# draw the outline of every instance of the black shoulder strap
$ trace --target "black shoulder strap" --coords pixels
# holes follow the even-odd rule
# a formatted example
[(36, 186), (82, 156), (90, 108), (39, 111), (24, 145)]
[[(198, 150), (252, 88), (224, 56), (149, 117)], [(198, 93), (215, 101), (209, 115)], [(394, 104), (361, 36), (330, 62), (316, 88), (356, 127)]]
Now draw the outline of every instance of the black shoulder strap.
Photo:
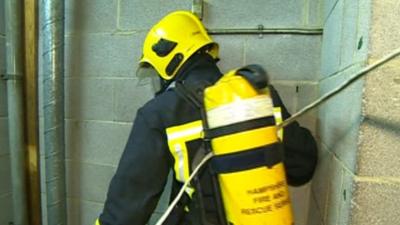
[[(208, 131), (207, 119), (204, 107), (203, 100), (203, 93), (206, 88), (212, 84), (206, 81), (200, 81), (191, 85), (185, 84), (182, 82), (176, 82), (175, 89), (178, 95), (188, 102), (190, 104), (196, 108), (200, 110), (203, 126), (204, 132)], [(196, 195), (198, 202), (203, 206), (200, 206), (202, 213), (201, 211), (200, 219), (202, 224), (209, 224), (208, 217), (216, 217), (219, 225), (227, 225), (225, 214), (223, 207), (221, 191), (219, 187), (216, 175), (212, 170), (211, 165), (207, 164), (207, 170), (211, 173), (210, 176), (212, 185), (215, 199), (216, 208), (216, 212), (211, 213), (205, 211), (201, 192)], [(211, 151), (209, 140), (203, 139), (204, 143), (205, 151), (207, 152)], [(198, 190), (201, 186), (198, 179), (195, 185)]]
[(201, 109), (203, 108), (203, 95), (204, 89), (210, 85), (210, 83), (206, 81), (200, 81), (194, 84), (188, 85), (190, 84), (185, 84), (184, 81), (177, 81), (175, 85), (175, 89), (178, 95), (181, 97), (190, 104), (196, 108)]
[(185, 207), (189, 204), (191, 199), (190, 198), (187, 194), (188, 193), (184, 193), (184, 194), (178, 203), (173, 209), (170, 214), (167, 218), (163, 223), (163, 225), (177, 225), (181, 224), (184, 218), (185, 211)]

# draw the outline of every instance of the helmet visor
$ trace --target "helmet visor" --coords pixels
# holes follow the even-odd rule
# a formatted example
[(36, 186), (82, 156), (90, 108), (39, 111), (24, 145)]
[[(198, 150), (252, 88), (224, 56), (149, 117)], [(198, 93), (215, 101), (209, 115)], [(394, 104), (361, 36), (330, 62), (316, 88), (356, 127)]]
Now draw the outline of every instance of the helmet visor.
[(154, 93), (156, 93), (160, 91), (161, 85), (161, 78), (156, 70), (151, 66), (147, 64), (141, 64), (143, 65), (139, 65), (136, 71), (136, 76), (138, 79), (137, 86), (142, 86), (151, 85), (152, 88)]
[(151, 66), (147, 64), (142, 64), (144, 65), (139, 65), (136, 71), (136, 77), (140, 79), (138, 80), (152, 78), (157, 78), (159, 75), (155, 69)]

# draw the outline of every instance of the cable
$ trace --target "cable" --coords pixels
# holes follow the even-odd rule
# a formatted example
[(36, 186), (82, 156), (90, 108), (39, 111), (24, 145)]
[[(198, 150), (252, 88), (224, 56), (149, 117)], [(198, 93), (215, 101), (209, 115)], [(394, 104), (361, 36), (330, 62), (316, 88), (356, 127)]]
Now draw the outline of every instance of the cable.
[(396, 50), (389, 54), (372, 64), (361, 70), (357, 73), (353, 75), (350, 79), (346, 81), (341, 84), (336, 88), (322, 96), (296, 113), (294, 114), (290, 117), (277, 126), (278, 130), (288, 125), (296, 120), (296, 119), (312, 109), (323, 103), (335, 95), (366, 74), (371, 71), (391, 60), (399, 55), (400, 55), (400, 48), (396, 49)]
[(164, 213), (157, 222), (156, 225), (162, 225), (162, 224), (166, 219), (180, 199), (184, 193), (184, 192), (186, 188), (194, 177), (205, 163), (214, 156), (212, 152), (210, 152), (203, 158), (199, 164), (194, 170), (187, 181), (184, 184), (177, 195)]

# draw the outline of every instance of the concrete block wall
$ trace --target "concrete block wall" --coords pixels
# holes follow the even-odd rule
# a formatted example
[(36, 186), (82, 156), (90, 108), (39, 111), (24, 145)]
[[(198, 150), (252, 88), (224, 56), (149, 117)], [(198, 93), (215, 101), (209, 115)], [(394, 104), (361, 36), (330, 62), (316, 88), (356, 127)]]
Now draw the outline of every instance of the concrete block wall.
[[(397, 167), (400, 161), (399, 147), (400, 121), (399, 113), (400, 105), (400, 60), (396, 58), (375, 71), (369, 73), (366, 78), (357, 82), (320, 108), (318, 116), (319, 123), (318, 132), (321, 143), (320, 160), (311, 190), (312, 199), (309, 211), (309, 225), (331, 224), (345, 225), (350, 224), (354, 225), (371, 224), (376, 225), (399, 224), (400, 220), (398, 209), (400, 190), (399, 174)], [(319, 88), (322, 95), (345, 80), (353, 73), (383, 56), (400, 47), (400, 39), (398, 33), (400, 28), (399, 17), (400, 4), (396, 1), (344, 0), (325, 0), (324, 5), (324, 32), (322, 46), (321, 76)]]
[[(399, 223), (398, 207), (400, 192), (399, 174), (396, 167), (400, 161), (398, 152), (400, 128), (400, 119), (399, 115), (400, 103), (399, 98), (400, 92), (400, 59), (396, 59), (371, 73), (364, 79), (353, 84), (346, 90), (325, 104), (320, 110), (318, 132), (321, 144), (320, 162), (311, 189), (313, 199), (311, 203), (309, 224), (339, 225), (352, 224), (356, 225), (367, 224), (382, 225)], [(400, 28), (398, 12), (400, 5), (397, 1), (342, 0), (332, 1), (324, 1), (324, 34), (322, 46), (322, 54), (320, 88), (320, 93), (323, 94), (348, 78), (350, 74), (373, 62), (393, 50), (400, 47), (400, 39), (397, 32)]]
[[(359, 131), (362, 118), (362, 94), (364, 82), (360, 80), (353, 84), (344, 91), (330, 100), (319, 108), (318, 117), (318, 126), (317, 131), (320, 142), (319, 164), (311, 186), (311, 194), (312, 198), (309, 211), (309, 225), (345, 225), (349, 224), (353, 182), (355, 176), (357, 157), (357, 150)], [(319, 78), (319, 95), (326, 93), (334, 88), (367, 64), (369, 11), (369, 1), (363, 0), (325, 0), (323, 7), (323, 25), (324, 31), (321, 52), (321, 72)]]
[[(115, 171), (129, 134), (136, 111), (141, 106), (153, 96), (153, 91), (149, 81), (139, 82), (135, 77), (136, 63), (139, 59), (143, 40), (148, 28), (170, 10), (177, 8), (190, 9), (190, 1), (174, 1), (168, 4), (162, 4), (158, 1), (145, 1), (103, 0), (97, 1), (83, 0), (71, 0), (66, 2), (65, 71), (65, 111), (66, 119), (65, 123), (67, 184), (68, 224), (74, 225), (93, 224), (103, 207), (109, 183)], [(167, 196), (164, 195), (152, 221), (157, 218), (167, 203)], [(165, 5), (160, 10), (159, 5)]]
[[(308, 225), (331, 225), (335, 224), (345, 225), (349, 224), (353, 180), (355, 175), (356, 163), (356, 153), (361, 117), (363, 81), (358, 81), (344, 91), (330, 100), (319, 108), (317, 132), (320, 140), (320, 146), (319, 163), (311, 187), (311, 199)], [(368, 1), (360, 0), (325, 0), (323, 8), (323, 25), (324, 31), (321, 52), (321, 73), (319, 79), (319, 94), (321, 95), (333, 89), (366, 64), (368, 45)]]
[[(8, 224), (12, 219), (12, 195), (11, 182), (10, 159), (9, 149), (8, 134), (8, 123), (7, 100), (7, 94), (6, 81), (0, 78), (0, 210), (0, 224)], [(4, 74), (6, 69), (5, 64), (6, 57), (5, 46), (5, 25), (4, 21), (5, 17), (5, 9), (4, 0), (0, 0), (0, 74)]]
[[(147, 30), (166, 13), (173, 10), (182, 9), (190, 10), (192, 1), (171, 0), (167, 4), (159, 0), (140, 1), (136, 0), (68, 0), (66, 4), (66, 47), (65, 58), (66, 136), (68, 219), (70, 225), (89, 224), (93, 222), (101, 212), (110, 180), (115, 170), (129, 133), (137, 109), (153, 96), (153, 91), (149, 81), (139, 82), (134, 76), (137, 62), (141, 54), (141, 48)], [(220, 67), (224, 71), (251, 63), (260, 63), (268, 70), (276, 87), (280, 93), (290, 111), (295, 112), (316, 97), (318, 90), (318, 81), (321, 41), (321, 35), (264, 35), (260, 37), (256, 35), (214, 36), (215, 40), (220, 43), (221, 57)], [(312, 27), (321, 27), (322, 3), (318, 0), (290, 1), (289, 0), (247, 1), (210, 0), (205, 2), (204, 21), (208, 28), (256, 27), (261, 23), (265, 27), (294, 28)], [(309, 186), (292, 189), (297, 224), (306, 225), (309, 197)], [(150, 220), (150, 225), (154, 223), (166, 207), (169, 193), (164, 193), (156, 210)], [(316, 111), (301, 119), (302, 124), (308, 127), (315, 133), (316, 119)], [(44, 189), (42, 196), (45, 202)]]
[[(365, 82), (363, 97), (363, 114), (365, 118), (361, 125), (357, 165), (357, 175), (355, 181), (353, 202), (355, 206), (352, 211), (351, 224), (358, 225), (367, 223), (373, 225), (400, 224), (400, 216), (397, 212), (400, 201), (400, 174), (397, 168), (400, 162), (399, 148), (400, 144), (400, 65), (400, 58), (398, 57), (380, 68), (370, 73)], [(400, 3), (396, 1), (371, 1), (371, 21), (369, 29), (370, 36), (369, 45), (368, 62), (371, 63), (395, 50), (400, 48), (400, 38), (398, 34), (400, 27)]]

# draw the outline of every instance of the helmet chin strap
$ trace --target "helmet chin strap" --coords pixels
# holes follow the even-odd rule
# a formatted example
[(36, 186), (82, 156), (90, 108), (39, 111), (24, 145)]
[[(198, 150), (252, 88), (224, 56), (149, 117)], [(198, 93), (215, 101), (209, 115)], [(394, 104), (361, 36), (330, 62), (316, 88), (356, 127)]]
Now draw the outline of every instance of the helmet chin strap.
[(155, 97), (156, 96), (163, 93), (164, 92), (168, 89), (173, 82), (175, 82), (175, 79), (167, 80), (165, 80), (160, 77), (159, 76), (160, 82), (160, 90), (155, 93)]

